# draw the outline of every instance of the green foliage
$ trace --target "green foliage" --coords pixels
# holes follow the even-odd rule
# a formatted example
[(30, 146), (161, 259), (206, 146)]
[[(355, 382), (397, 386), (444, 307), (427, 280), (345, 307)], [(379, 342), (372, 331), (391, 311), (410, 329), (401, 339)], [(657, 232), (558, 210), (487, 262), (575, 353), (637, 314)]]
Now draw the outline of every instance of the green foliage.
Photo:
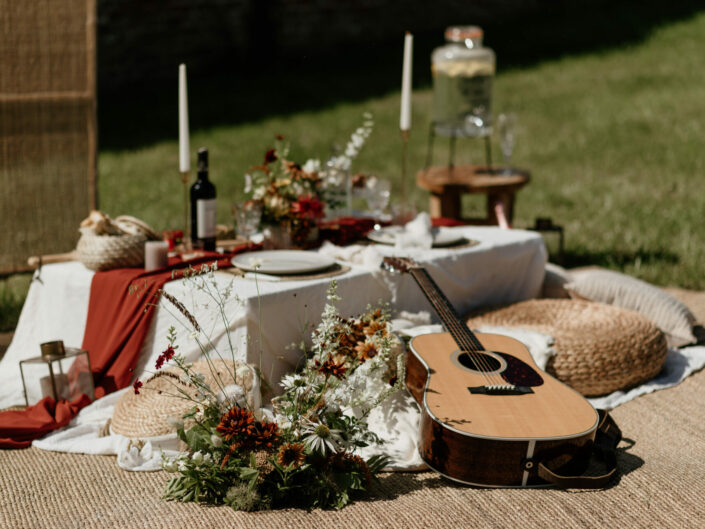
[[(705, 115), (705, 70), (694, 65), (705, 44), (705, 13), (683, 7), (681, 16), (663, 16), (669, 6), (631, 3), (589, 13), (586, 18), (607, 31), (597, 35), (591, 22), (574, 32), (575, 19), (551, 25), (550, 18), (532, 21), (533, 39), (517, 47), (514, 39), (497, 39), (500, 23), (486, 30), (487, 42), (498, 51), (498, 73), (494, 87), (494, 112), (518, 112), (519, 128), (513, 162), (532, 171), (532, 182), (519, 193), (515, 211), (515, 226), (530, 226), (536, 217), (550, 217), (565, 228), (567, 266), (595, 264), (626, 272), (656, 284), (704, 289), (705, 281), (701, 265), (705, 258), (705, 233), (700, 227), (705, 197), (700, 191), (705, 162), (700, 152), (705, 136), (701, 115)], [(399, 95), (391, 68), (375, 68), (371, 57), (346, 62), (337, 80), (329, 72), (300, 75), (286, 90), (286, 98), (279, 97), (272, 78), (253, 79), (248, 92), (236, 99), (252, 103), (232, 105), (232, 91), (220, 89), (224, 80), (191, 80), (189, 89), (204, 102), (200, 111), (214, 119), (205, 119), (194, 105), (192, 144), (210, 147), (212, 178), (218, 189), (220, 223), (231, 224), (230, 202), (244, 199), (244, 176), (280, 132), (291, 141), (291, 151), (296, 160), (328, 159), (331, 142), (344, 137), (358, 125), (362, 111), (372, 111), (377, 125), (353, 169), (392, 180), (394, 197), (400, 190), (401, 140), (398, 133)], [(100, 150), (99, 159), (101, 208), (113, 216), (128, 214), (142, 218), (156, 228), (183, 228), (182, 192), (178, 168), (175, 100), (151, 95), (143, 106), (149, 111), (151, 135), (124, 119), (125, 112), (134, 112), (135, 101), (121, 97), (101, 106), (101, 128), (117, 147)], [(427, 126), (431, 118), (431, 89), (415, 82), (412, 132), (409, 145), (409, 175), (425, 165)], [(24, 293), (8, 295), (0, 284), (0, 328), (13, 329)], [(460, 139), (457, 150), (458, 163), (483, 160), (482, 143)], [(465, 215), (483, 214), (484, 205), (479, 196), (465, 200)], [(366, 90), (367, 98), (358, 97), (360, 83), (396, 87), (387, 94)], [(418, 47), (415, 74), (421, 80), (430, 78)], [(437, 139), (434, 164), (447, 160), (447, 143)], [(416, 206), (427, 208), (427, 195), (416, 189)], [(559, 41), (551, 40), (551, 31), (566, 33)], [(173, 140), (156, 140), (169, 137), (168, 126), (173, 126)], [(217, 125), (197, 126), (211, 120)]]
[[(550, 60), (523, 61), (508, 70), (506, 66), (514, 40), (495, 45), (497, 28), (487, 28), (487, 42), (498, 50), (498, 71), (494, 91), (494, 112), (517, 112), (520, 121), (513, 162), (532, 171), (532, 182), (519, 193), (514, 215), (516, 227), (531, 226), (537, 216), (550, 217), (565, 228), (568, 266), (596, 264), (620, 270), (657, 284), (705, 289), (705, 279), (700, 265), (705, 259), (705, 231), (698, 229), (705, 206), (705, 194), (699, 192), (705, 167), (700, 151), (705, 137), (701, 116), (705, 114), (705, 99), (700, 95), (705, 84), (705, 70), (694, 66), (699, 50), (705, 47), (705, 12), (674, 22), (665, 17), (662, 26), (638, 27), (640, 9), (614, 7), (621, 16), (609, 23), (613, 36), (638, 32), (639, 39), (621, 47), (597, 47), (606, 37), (591, 30), (585, 35), (597, 51), (584, 51), (588, 46), (573, 46), (568, 56), (561, 43), (572, 38), (570, 24), (565, 26), (566, 39), (551, 42), (547, 35), (536, 35)], [(393, 201), (400, 191), (401, 141), (398, 130), (399, 90), (355, 100), (354, 91), (322, 77), (302, 75), (287, 91), (286, 105), (278, 105), (273, 79), (254, 80), (257, 90), (238, 101), (253, 101), (264, 109), (269, 101), (278, 112), (257, 114), (246, 107), (238, 111), (249, 118), (239, 123), (194, 129), (191, 145), (208, 145), (212, 156), (212, 178), (219, 190), (219, 223), (231, 223), (229, 203), (244, 198), (244, 175), (279, 132), (289, 138), (294, 159), (328, 158), (331, 142), (343, 138), (356, 127), (363, 110), (375, 114), (375, 128), (353, 169), (393, 180)], [(143, 145), (139, 150), (101, 151), (99, 162), (102, 206), (112, 215), (124, 213), (141, 217), (158, 228), (180, 228), (182, 215), (176, 132), (172, 140)], [(428, 124), (431, 118), (431, 89), (416, 82), (413, 100), (413, 126), (409, 146), (409, 178), (425, 165)], [(375, 82), (396, 87), (390, 68), (375, 71), (371, 56), (362, 61), (346, 63), (347, 77), (361, 83)], [(458, 140), (456, 152), (459, 164), (484, 160), (482, 141)], [(483, 214), (484, 206), (481, 197), (470, 197), (465, 204), (465, 215)], [(447, 160), (447, 141), (437, 138), (434, 164)], [(425, 56), (417, 55), (415, 77), (428, 79)], [(415, 199), (418, 207), (427, 208), (428, 195), (416, 189)], [(211, 102), (212, 111), (231, 107), (231, 101)], [(526, 54), (534, 52), (535, 39), (522, 44)], [(100, 125), (108, 129), (123, 126), (117, 121)], [(311, 94), (330, 105), (313, 104)], [(495, 140), (495, 158), (501, 153)], [(635, 28), (627, 21), (636, 17)]]
[[(177, 435), (189, 449), (173, 459), (163, 458), (163, 469), (176, 474), (165, 487), (164, 498), (184, 502), (225, 503), (237, 510), (256, 510), (284, 506), (304, 508), (341, 508), (351, 501), (354, 495), (365, 491), (372, 478), (386, 463), (385, 457), (372, 457), (369, 464), (353, 453), (355, 449), (379, 440), (365, 422), (366, 415), (402, 384), (391, 385), (403, 351), (391, 334), (388, 311), (373, 309), (358, 317), (342, 318), (333, 304), (325, 306), (322, 320), (312, 338), (313, 349), (299, 373), (286, 376), (281, 384), (285, 392), (273, 400), (273, 411), (251, 407), (242, 394), (226, 392), (225, 387), (233, 387), (232, 382), (220, 379), (217, 384), (221, 390), (211, 386), (179, 355), (170, 346), (164, 353), (182, 373), (179, 378), (199, 390), (193, 396), (185, 391), (175, 396), (192, 400), (194, 406), (177, 425)], [(196, 288), (209, 284), (206, 275), (191, 275), (186, 282)], [(191, 313), (176, 299), (168, 298), (169, 304), (182, 307), (180, 312), (188, 317)], [(338, 300), (335, 280), (327, 293), (330, 301)], [(173, 345), (177, 333), (173, 327), (168, 330), (169, 343)], [(221, 301), (216, 303), (221, 311), (223, 305)]]
[(12, 276), (4, 279), (0, 279), (0, 332), (4, 332), (13, 331), (16, 327), (19, 316), (31, 279), (31, 274), (21, 274)]

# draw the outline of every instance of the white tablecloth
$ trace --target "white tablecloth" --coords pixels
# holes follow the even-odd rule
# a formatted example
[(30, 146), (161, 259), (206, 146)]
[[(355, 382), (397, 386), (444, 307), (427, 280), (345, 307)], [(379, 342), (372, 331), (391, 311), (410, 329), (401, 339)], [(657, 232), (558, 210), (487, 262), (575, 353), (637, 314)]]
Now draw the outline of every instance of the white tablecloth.
[[(403, 252), (382, 245), (374, 247), (383, 255), (408, 255), (425, 266), (460, 314), (477, 307), (513, 302), (538, 296), (543, 281), (546, 253), (541, 236), (533, 232), (483, 227), (452, 228), (481, 243), (471, 247), (409, 251)], [(263, 374), (273, 384), (294, 368), (301, 357), (300, 351), (290, 345), (310, 334), (310, 324), (318, 324), (331, 278), (294, 281), (255, 281), (221, 271), (214, 278), (221, 289), (232, 282), (235, 297), (228, 302), (226, 313), (236, 358), (262, 365)], [(0, 364), (0, 408), (24, 403), (18, 361), (39, 354), (39, 343), (61, 338), (68, 347), (80, 347), (85, 327), (92, 273), (79, 263), (71, 262), (44, 266), (41, 270), (40, 279), (32, 283), (12, 342)], [(374, 271), (370, 268), (345, 263), (352, 269), (337, 277), (341, 314), (350, 315), (363, 311), (369, 303), (390, 302), (393, 309), (417, 311), (432, 309), (410, 275), (395, 275)], [(153, 369), (156, 358), (167, 346), (166, 335), (170, 326), (175, 325), (179, 334), (179, 352), (194, 360), (201, 356), (201, 350), (186, 328), (178, 324), (184, 320), (169, 306), (160, 305), (157, 309), (142, 350), (135, 375), (145, 379)], [(203, 292), (194, 292), (180, 280), (166, 284), (165, 290), (183, 301), (193, 313), (217, 350), (225, 356), (230, 356), (226, 326)]]

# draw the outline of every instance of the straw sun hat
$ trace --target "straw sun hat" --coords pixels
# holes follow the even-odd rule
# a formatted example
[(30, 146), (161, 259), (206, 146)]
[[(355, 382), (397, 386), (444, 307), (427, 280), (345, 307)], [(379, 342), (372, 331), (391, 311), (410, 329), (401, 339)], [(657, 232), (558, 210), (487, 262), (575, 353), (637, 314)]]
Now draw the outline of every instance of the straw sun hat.
[(554, 348), (557, 354), (548, 361), (546, 371), (588, 397), (605, 395), (617, 390), (623, 390), (640, 384), (654, 377), (662, 369), (667, 353), (666, 337), (652, 322), (637, 312), (604, 304), (581, 300), (559, 299), (536, 299), (513, 304), (503, 308), (473, 314), (466, 320), (470, 329), (485, 325), (521, 328), (552, 335), (555, 341)]
[[(159, 436), (174, 432), (176, 427), (169, 423), (169, 419), (181, 419), (182, 415), (194, 407), (194, 402), (183, 398), (175, 397), (179, 389), (194, 397), (198, 389), (182, 379), (183, 372), (176, 368), (165, 368), (144, 382), (139, 394), (129, 391), (122, 396), (116, 405), (110, 425), (111, 433), (123, 435), (133, 439)], [(254, 368), (243, 362), (217, 359), (211, 361), (211, 365), (204, 359), (193, 364), (193, 371), (204, 374), (206, 383), (217, 393), (219, 387), (233, 386), (233, 374), (235, 374), (235, 383), (243, 389), (248, 406), (254, 410), (259, 404), (259, 385)]]

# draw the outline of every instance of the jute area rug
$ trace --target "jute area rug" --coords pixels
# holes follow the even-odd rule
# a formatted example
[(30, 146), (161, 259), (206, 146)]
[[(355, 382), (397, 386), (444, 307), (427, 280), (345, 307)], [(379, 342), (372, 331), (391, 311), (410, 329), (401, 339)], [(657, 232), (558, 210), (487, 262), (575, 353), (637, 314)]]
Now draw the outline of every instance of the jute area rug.
[[(705, 405), (705, 374), (704, 370), (687, 379), (677, 387), (641, 397), (616, 409), (613, 413), (626, 438), (620, 446), (619, 463), (620, 476), (606, 490), (588, 491), (481, 489), (456, 485), (430, 472), (383, 474), (370, 496), (340, 511), (305, 511), (293, 509), (258, 513), (237, 513), (228, 508), (166, 502), (160, 499), (161, 491), (168, 478), (166, 472), (132, 473), (119, 470), (113, 457), (88, 456), (45, 452), (33, 448), (15, 451), (0, 451), (0, 528), (61, 528), (65, 527), (116, 528), (296, 528), (343, 527), (348, 528), (500, 528), (504, 527), (541, 528), (605, 527), (612, 528), (705, 528)], [(705, 307), (703, 302), (695, 312), (703, 322), (700, 310)], [(701, 295), (696, 302), (705, 301)]]

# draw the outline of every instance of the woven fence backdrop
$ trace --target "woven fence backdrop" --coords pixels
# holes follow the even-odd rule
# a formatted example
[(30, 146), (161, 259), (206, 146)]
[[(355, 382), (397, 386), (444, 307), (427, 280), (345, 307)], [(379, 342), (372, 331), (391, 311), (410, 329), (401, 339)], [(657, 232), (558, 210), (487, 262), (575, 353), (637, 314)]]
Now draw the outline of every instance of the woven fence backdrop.
[(70, 251), (77, 243), (79, 223), (96, 204), (96, 113), (95, 0), (0, 0), (0, 150), (0, 274), (25, 269), (28, 256)]

